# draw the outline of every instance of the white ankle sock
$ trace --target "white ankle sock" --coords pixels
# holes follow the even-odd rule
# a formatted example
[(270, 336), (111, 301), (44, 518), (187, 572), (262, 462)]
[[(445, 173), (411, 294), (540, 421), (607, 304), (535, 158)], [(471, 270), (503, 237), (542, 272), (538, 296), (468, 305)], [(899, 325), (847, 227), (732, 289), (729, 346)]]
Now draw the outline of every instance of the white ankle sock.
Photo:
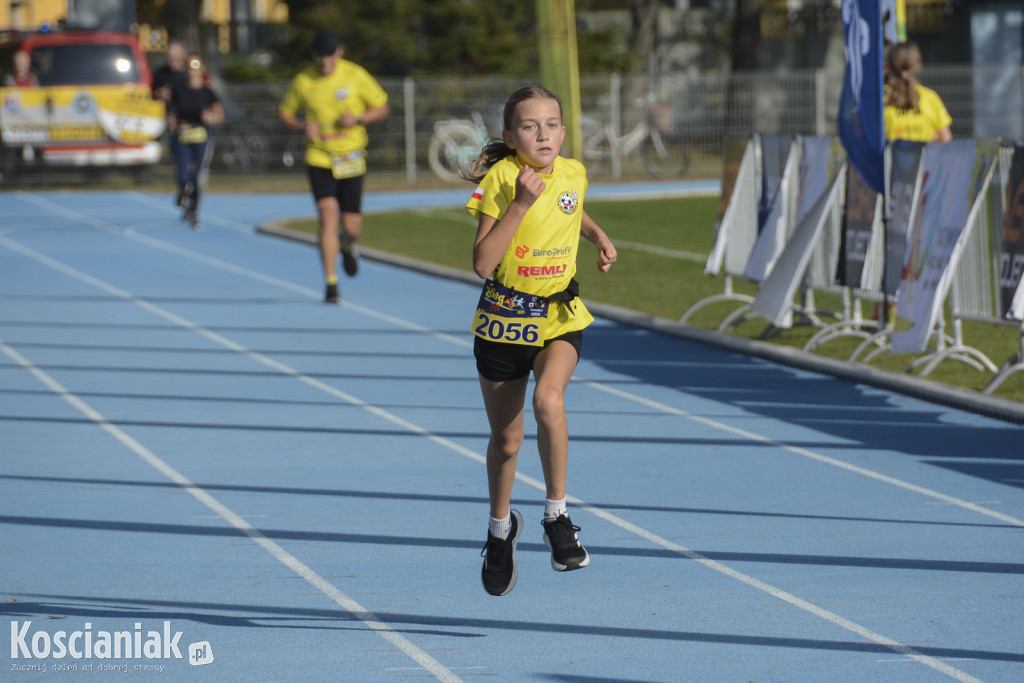
[(489, 516), (489, 524), (488, 522), (489, 533), (494, 536), (501, 539), (507, 539), (511, 530), (511, 515), (509, 514), (503, 519), (497, 519)]
[(545, 499), (544, 520), (554, 520), (563, 514), (567, 514), (566, 500), (564, 498), (560, 500)]

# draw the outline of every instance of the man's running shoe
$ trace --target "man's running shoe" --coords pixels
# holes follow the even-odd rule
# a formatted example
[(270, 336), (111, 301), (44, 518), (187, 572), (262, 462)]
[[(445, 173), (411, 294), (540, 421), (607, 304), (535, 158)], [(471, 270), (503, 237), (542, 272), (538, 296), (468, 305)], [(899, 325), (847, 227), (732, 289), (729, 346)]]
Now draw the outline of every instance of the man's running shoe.
[(358, 271), (358, 254), (354, 242), (341, 233), (339, 237), (341, 245), (340, 250), (343, 269), (346, 274), (351, 277), (356, 275)]
[(336, 284), (327, 284), (326, 286), (324, 300), (325, 303), (340, 303), (340, 298), (338, 288)]
[(182, 219), (188, 223), (193, 229), (198, 231), (202, 229), (201, 223), (200, 223), (195, 210), (190, 205), (184, 212)]
[(510, 510), (511, 528), (507, 539), (500, 539), (488, 533), (488, 539), (481, 553), (484, 558), (481, 575), (482, 585), (488, 593), (495, 596), (505, 595), (511, 591), (516, 584), (518, 571), (515, 555), (515, 550), (522, 528), (523, 520), (521, 514), (516, 510)]
[(557, 571), (567, 571), (589, 566), (590, 559), (588, 553), (579, 542), (577, 534), (581, 527), (574, 526), (566, 513), (553, 520), (541, 522), (544, 529), (544, 542), (551, 550), (551, 567)]

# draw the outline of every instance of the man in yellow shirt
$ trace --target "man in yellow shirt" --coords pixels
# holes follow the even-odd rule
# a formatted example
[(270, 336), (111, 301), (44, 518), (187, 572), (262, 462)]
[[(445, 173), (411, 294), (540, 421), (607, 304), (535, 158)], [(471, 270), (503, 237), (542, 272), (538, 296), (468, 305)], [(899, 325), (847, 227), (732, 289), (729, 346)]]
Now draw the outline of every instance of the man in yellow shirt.
[(306, 161), (319, 219), (319, 249), (326, 285), (324, 302), (337, 303), (340, 299), (337, 283), (337, 259), (340, 251), (345, 272), (352, 277), (357, 272), (358, 264), (354, 243), (360, 236), (362, 227), (361, 204), (366, 167), (367, 125), (382, 120), (389, 115), (388, 96), (374, 78), (363, 68), (342, 58), (343, 50), (336, 35), (329, 31), (319, 31), (314, 40), (315, 64), (294, 77), (279, 108), (279, 119), (289, 128), (304, 133), (307, 141)]

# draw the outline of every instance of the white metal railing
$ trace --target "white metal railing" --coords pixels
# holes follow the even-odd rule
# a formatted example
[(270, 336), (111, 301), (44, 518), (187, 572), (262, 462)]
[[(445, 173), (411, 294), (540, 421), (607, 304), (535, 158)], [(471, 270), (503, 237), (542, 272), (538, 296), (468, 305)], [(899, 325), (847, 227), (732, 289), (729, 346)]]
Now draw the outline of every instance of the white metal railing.
[[(833, 136), (843, 75), (819, 69), (792, 69), (781, 72), (686, 71), (654, 75), (589, 75), (581, 78), (581, 102), (584, 115), (622, 137), (653, 113), (645, 102), (656, 104), (661, 137), (671, 159), (689, 159), (660, 170), (666, 177), (721, 178), (722, 147), (729, 136), (770, 135)], [(472, 119), (472, 112), (480, 112), (491, 136), (499, 135), (499, 110), (506, 97), (520, 85), (540, 82), (536, 74), (519, 77), (428, 77), (379, 79), (391, 99), (392, 117), (370, 128), (369, 162), (373, 171), (402, 175), (411, 184), (432, 179), (427, 158), (435, 121), (450, 119)], [(225, 83), (213, 82), (226, 105), (227, 121), (216, 132), (218, 151), (213, 172), (236, 174), (290, 172), (301, 160), (301, 138), (278, 123), (276, 111), (288, 83)], [(981, 65), (926, 66), (921, 81), (937, 90), (952, 113), (954, 137), (994, 136), (1021, 137), (1024, 133), (1024, 68)], [(599, 177), (626, 180), (651, 177), (641, 153), (616, 156)], [(999, 97), (980, 96), (976, 83), (999, 83), (1004, 90)], [(61, 166), (49, 169), (51, 182), (63, 182)], [(169, 157), (161, 169), (169, 175)]]

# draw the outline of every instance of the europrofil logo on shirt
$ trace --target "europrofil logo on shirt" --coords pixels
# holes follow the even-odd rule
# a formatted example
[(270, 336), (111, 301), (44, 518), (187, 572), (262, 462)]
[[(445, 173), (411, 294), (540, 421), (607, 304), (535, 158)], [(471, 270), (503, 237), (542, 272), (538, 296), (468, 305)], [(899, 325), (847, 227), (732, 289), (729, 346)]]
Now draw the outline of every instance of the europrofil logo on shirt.
[[(142, 623), (136, 622), (133, 629), (120, 631), (93, 630), (91, 622), (84, 623), (84, 628), (77, 630), (61, 630), (54, 632), (32, 628), (33, 621), (12, 621), (10, 631), (10, 648), (11, 660), (62, 660), (50, 665), (55, 669), (75, 670), (79, 662), (64, 662), (68, 658), (74, 660), (104, 660), (95, 665), (97, 670), (116, 670), (126, 671), (163, 670), (163, 665), (147, 663), (147, 660), (184, 659), (178, 644), (184, 632), (172, 630), (171, 621), (164, 621), (161, 630), (144, 630)], [(212, 648), (206, 640), (188, 646), (189, 662), (194, 666), (213, 662)], [(93, 662), (82, 662), (82, 670), (91, 670), (95, 666)], [(33, 668), (46, 665), (40, 662), (32, 664)], [(106, 660), (119, 660), (114, 664)], [(138, 660), (130, 663), (122, 660)]]

